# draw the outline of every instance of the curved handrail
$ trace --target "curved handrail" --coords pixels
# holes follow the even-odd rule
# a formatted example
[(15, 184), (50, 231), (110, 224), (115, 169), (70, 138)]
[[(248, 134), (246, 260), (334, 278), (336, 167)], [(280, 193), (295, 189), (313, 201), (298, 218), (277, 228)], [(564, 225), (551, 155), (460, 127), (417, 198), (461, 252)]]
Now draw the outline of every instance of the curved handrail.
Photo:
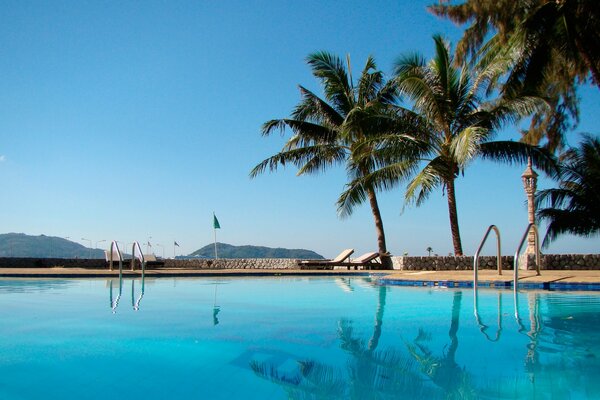
[(498, 274), (502, 275), (501, 245), (500, 230), (494, 225), (490, 225), (487, 230), (475, 254), (474, 259), (474, 269), (473, 285), (475, 290), (477, 289), (478, 281), (479, 254), (481, 251), (492, 229), (495, 231), (497, 239), (497, 262)]
[(140, 260), (142, 269), (142, 275), (143, 273), (144, 275), (146, 262), (143, 253), (139, 244), (139, 242), (135, 241), (132, 246), (132, 251), (131, 270), (134, 271), (135, 269), (135, 263), (136, 257), (135, 250), (137, 246), (138, 252), (139, 253), (137, 257)]
[(110, 245), (109, 250), (109, 268), (112, 272), (113, 268), (113, 249), (117, 248), (116, 249), (117, 254), (119, 259), (119, 268), (120, 274), (122, 273), (123, 259), (123, 257), (117, 242), (113, 240)]
[(540, 258), (539, 239), (539, 235), (537, 225), (534, 223), (529, 223), (525, 232), (521, 240), (517, 250), (514, 256), (514, 265), (513, 263), (514, 276), (513, 277), (514, 281), (513, 285), (514, 291), (517, 291), (518, 281), (518, 258), (524, 244), (529, 234), (532, 229), (534, 230), (534, 235), (536, 262), (536, 267), (537, 275), (540, 275)]

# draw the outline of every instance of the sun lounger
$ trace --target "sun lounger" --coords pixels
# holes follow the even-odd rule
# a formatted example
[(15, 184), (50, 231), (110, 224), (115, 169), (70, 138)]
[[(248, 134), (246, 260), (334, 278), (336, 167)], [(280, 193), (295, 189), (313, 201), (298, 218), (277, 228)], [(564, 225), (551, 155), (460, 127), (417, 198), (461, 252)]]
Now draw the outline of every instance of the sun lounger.
[(308, 260), (298, 260), (297, 263), (302, 269), (333, 269), (333, 267), (342, 263), (355, 251), (352, 249), (345, 249), (334, 259)]
[(379, 258), (379, 253), (375, 252), (370, 252), (362, 255), (354, 259), (347, 262), (341, 262), (335, 265), (341, 267), (346, 266), (349, 270), (352, 266), (356, 270), (359, 266), (364, 268), (368, 267), (370, 268), (375, 265), (380, 265), (380, 261), (376, 260)]

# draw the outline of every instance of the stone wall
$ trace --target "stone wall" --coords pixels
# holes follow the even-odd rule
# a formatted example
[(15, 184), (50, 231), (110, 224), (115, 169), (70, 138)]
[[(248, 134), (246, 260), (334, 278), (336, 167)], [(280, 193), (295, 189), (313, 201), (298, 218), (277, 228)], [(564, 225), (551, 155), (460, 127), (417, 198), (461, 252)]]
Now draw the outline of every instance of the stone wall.
[[(108, 264), (102, 259), (74, 259), (52, 258), (28, 258), (0, 257), (0, 268), (42, 268), (63, 267), (70, 268), (68, 267), (99, 269), (107, 268)], [(118, 268), (118, 262), (116, 264)]]
[[(292, 259), (204, 259), (178, 260), (166, 259), (160, 268), (197, 269), (288, 269), (297, 268), (296, 261)], [(108, 269), (108, 263), (102, 259), (73, 259), (51, 258), (16, 258), (0, 257), (0, 268), (51, 268), (55, 267), (99, 269)], [(127, 260), (124, 264), (125, 269), (129, 267), (129, 263)], [(118, 269), (118, 261), (115, 261), (113, 267)], [(148, 268), (156, 268), (156, 266), (152, 265)], [(135, 268), (140, 269), (139, 265)]]
[(165, 262), (164, 268), (197, 269), (292, 269), (297, 268), (296, 260), (292, 259), (216, 259), (201, 259), (177, 260), (167, 259)]
[(543, 269), (554, 270), (600, 270), (600, 254), (587, 254), (583, 255), (579, 254), (564, 254), (560, 255), (552, 254), (547, 255), (543, 255), (542, 258)]
[[(424, 257), (392, 257), (394, 269), (405, 270), (430, 270), (434, 271), (449, 270), (473, 270), (474, 256), (452, 257), (453, 256)], [(541, 255), (541, 270), (600, 270), (600, 254), (551, 254), (547, 255)], [(481, 256), (479, 259), (479, 269), (497, 269), (497, 260), (495, 256)], [(520, 261), (520, 269), (527, 269), (531, 270), (536, 268), (535, 256), (529, 255), (527, 260)], [(502, 270), (513, 270), (513, 264), (514, 256), (502, 256)]]
[[(450, 270), (473, 270), (474, 256), (455, 257), (451, 256), (433, 256), (411, 257), (406, 256), (404, 257), (392, 257), (394, 269), (405, 270), (429, 270), (433, 271)], [(481, 256), (479, 259), (479, 269), (497, 269), (497, 258), (494, 256)], [(502, 256), (502, 269), (512, 269), (514, 256)]]
[[(294, 269), (298, 268), (294, 259), (204, 259), (176, 260), (166, 259), (162, 268), (195, 269)], [(401, 270), (473, 270), (473, 256), (455, 257), (446, 256), (418, 257), (396, 257), (392, 257), (394, 269)], [(108, 263), (101, 259), (68, 259), (46, 258), (0, 258), (0, 268), (34, 268), (71, 267), (95, 269), (103, 269), (108, 268)], [(553, 270), (600, 270), (600, 254), (553, 254), (549, 255), (542, 255), (542, 269)], [(479, 269), (497, 269), (496, 256), (482, 256), (479, 260)], [(514, 256), (502, 256), (502, 270), (512, 270)], [(529, 256), (528, 262), (519, 264), (521, 269), (535, 269), (535, 263), (534, 256)], [(118, 268), (118, 262), (114, 266)], [(150, 266), (151, 269), (157, 266)]]

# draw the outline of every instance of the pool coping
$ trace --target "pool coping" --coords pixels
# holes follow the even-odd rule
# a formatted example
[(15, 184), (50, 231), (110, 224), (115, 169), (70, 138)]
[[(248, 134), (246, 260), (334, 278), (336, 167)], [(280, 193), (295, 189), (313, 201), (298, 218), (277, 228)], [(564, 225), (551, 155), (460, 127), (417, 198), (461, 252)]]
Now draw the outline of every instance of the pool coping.
[[(348, 270), (344, 269), (324, 270), (276, 269), (167, 269), (160, 269), (146, 269), (145, 276), (149, 278), (196, 277), (266, 277), (289, 276), (373, 276), (381, 285), (424, 287), (457, 288), (473, 288), (473, 271), (417, 271), (387, 270)], [(600, 270), (543, 270), (539, 276), (533, 271), (519, 271), (519, 289), (552, 290), (573, 290), (600, 291)], [(119, 274), (118, 270), (75, 268), (0, 268), (0, 278), (118, 278)], [(513, 289), (513, 272), (509, 270), (499, 276), (495, 270), (481, 270), (478, 274), (478, 287), (488, 288)], [(141, 271), (123, 270), (123, 278), (141, 278)]]

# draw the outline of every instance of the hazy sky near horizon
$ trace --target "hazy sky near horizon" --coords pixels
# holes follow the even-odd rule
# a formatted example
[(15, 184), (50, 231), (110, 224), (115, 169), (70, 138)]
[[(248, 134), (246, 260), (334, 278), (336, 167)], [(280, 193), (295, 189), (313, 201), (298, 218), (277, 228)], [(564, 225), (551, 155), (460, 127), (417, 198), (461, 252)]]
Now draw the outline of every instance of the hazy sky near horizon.
[[(342, 248), (353, 247), (359, 253), (377, 249), (375, 230), (368, 204), (358, 208), (349, 219), (337, 218), (335, 202), (347, 179), (342, 167), (316, 176), (296, 177), (293, 167), (249, 180), (250, 168), (279, 150), (288, 136), (260, 137), (260, 127), (267, 119), (287, 117), (299, 100), (298, 83), (321, 93), (304, 60), (309, 53), (324, 50), (343, 56), (350, 54), (354, 71), (361, 70), (367, 56), (373, 54), (380, 69), (389, 73), (397, 56), (415, 50), (430, 58), (433, 52), (432, 34), (440, 32), (455, 43), (462, 33), (456, 26), (429, 14), (424, 7), (434, 1), (238, 1), (51, 1), (5, 1), (0, 4), (0, 183), (0, 233), (15, 232), (65, 237), (88, 246), (103, 240), (151, 242), (156, 255), (173, 256), (173, 242), (178, 241), (177, 255), (189, 253), (213, 241), (212, 216), (214, 211), (222, 224), (216, 239), (229, 244), (311, 249), (327, 256), (335, 256)], [(489, 223), (500, 226), (505, 254), (513, 254), (527, 222), (525, 199), (520, 177), (525, 166), (510, 167), (476, 161), (456, 183), (458, 207), (464, 251), (472, 255)], [(446, 200), (441, 191), (434, 193), (423, 207), (403, 209), (403, 189), (379, 195), (389, 250), (394, 254), (425, 254), (429, 245), (438, 255), (452, 252)], [(598, 134), (600, 91), (590, 86), (581, 88), (581, 122), (577, 131)], [(546, 252), (600, 252), (599, 240), (563, 237)], [(509, 127), (499, 138), (518, 139), (518, 127)], [(569, 142), (577, 144), (578, 136), (573, 133)], [(541, 189), (553, 184), (542, 180)]]

